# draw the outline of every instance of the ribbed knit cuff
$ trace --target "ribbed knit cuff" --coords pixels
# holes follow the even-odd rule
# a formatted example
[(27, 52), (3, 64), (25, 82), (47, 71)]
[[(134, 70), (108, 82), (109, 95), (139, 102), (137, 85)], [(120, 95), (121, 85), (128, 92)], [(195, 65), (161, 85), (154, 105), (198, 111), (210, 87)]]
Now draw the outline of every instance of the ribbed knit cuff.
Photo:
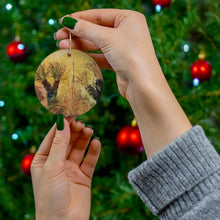
[(128, 177), (129, 181), (139, 196), (155, 215), (163, 216), (164, 219), (173, 219), (174, 216), (180, 216), (196, 203), (200, 200), (214, 188), (219, 188), (219, 175), (216, 171), (220, 168), (220, 157), (211, 144), (205, 135), (203, 129), (197, 125), (172, 142), (162, 150), (135, 169), (129, 172)]

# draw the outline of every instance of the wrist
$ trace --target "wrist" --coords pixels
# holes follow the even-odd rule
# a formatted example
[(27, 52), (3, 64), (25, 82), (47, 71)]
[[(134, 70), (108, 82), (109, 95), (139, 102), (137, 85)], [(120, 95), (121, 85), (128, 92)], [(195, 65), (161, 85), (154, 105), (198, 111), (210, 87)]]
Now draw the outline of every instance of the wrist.
[(70, 212), (66, 212), (63, 210), (62, 212), (64, 213), (55, 213), (55, 211), (51, 212), (46, 212), (48, 213), (36, 211), (36, 215), (35, 219), (38, 220), (47, 220), (51, 219), (56, 220), (70, 220), (74, 219), (81, 220), (88, 220), (89, 218), (89, 213), (78, 212), (80, 211), (76, 209), (74, 212), (74, 210), (70, 210)]
[(43, 211), (41, 211), (37, 210), (36, 213), (36, 220), (46, 220), (50, 219), (57, 220), (62, 220), (60, 219), (65, 220), (69, 219), (68, 218), (64, 216), (62, 217), (54, 212), (52, 213), (47, 210), (47, 212)]
[(156, 55), (149, 56), (146, 54), (141, 53), (142, 55), (141, 54), (142, 59), (140, 59), (140, 56), (132, 56), (132, 57), (129, 61), (129, 68), (127, 76), (128, 74), (129, 76), (126, 97), (129, 100), (127, 101), (132, 100), (133, 94), (133, 92), (137, 89), (141, 91), (142, 90), (148, 90), (148, 92), (144, 94), (145, 96), (148, 94), (150, 95), (152, 88), (158, 85), (158, 83), (162, 83), (166, 82), (166, 80), (162, 71), (159, 63), (157, 59)]
[[(144, 107), (151, 107), (153, 99), (155, 101), (154, 105), (155, 104), (157, 99), (155, 99), (161, 92), (166, 93), (170, 90), (166, 80), (159, 64), (157, 60), (153, 60), (154, 64), (149, 65), (143, 62), (137, 62), (133, 65), (132, 70), (136, 72), (128, 73), (132, 76), (128, 84), (126, 94), (126, 98), (132, 107), (136, 109), (136, 108), (140, 109), (140, 106), (136, 105), (140, 102), (141, 102), (145, 101), (147, 106)], [(163, 92), (161, 91), (164, 90)]]
[(66, 216), (60, 217), (59, 217), (52, 215), (48, 216), (50, 215), (37, 214), (36, 212), (36, 220), (47, 220), (51, 219), (56, 220), (72, 220)]
[(142, 76), (131, 81), (128, 85), (126, 97), (132, 108), (136, 117), (139, 128), (141, 133), (142, 139), (145, 149), (147, 156), (149, 157), (156, 153), (171, 142), (171, 141), (180, 136), (187, 131), (192, 127), (190, 123), (183, 110), (176, 99), (169, 86), (163, 74), (158, 62), (155, 62), (155, 65), (149, 69), (147, 65), (140, 65), (136, 66), (135, 71), (138, 71), (138, 76)]

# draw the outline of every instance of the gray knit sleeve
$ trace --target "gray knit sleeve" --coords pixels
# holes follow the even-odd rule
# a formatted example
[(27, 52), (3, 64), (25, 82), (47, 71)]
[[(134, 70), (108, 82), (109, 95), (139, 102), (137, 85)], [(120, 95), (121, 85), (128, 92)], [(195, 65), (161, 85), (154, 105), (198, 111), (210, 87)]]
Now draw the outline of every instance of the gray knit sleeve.
[(137, 168), (129, 172), (128, 177), (129, 181), (137, 193), (144, 202), (151, 210), (154, 214), (165, 220), (179, 219), (202, 220), (202, 219), (211, 220), (220, 219), (220, 157), (211, 144), (205, 135), (203, 129), (197, 125), (190, 130), (172, 142), (162, 150), (155, 155), (144, 162)]

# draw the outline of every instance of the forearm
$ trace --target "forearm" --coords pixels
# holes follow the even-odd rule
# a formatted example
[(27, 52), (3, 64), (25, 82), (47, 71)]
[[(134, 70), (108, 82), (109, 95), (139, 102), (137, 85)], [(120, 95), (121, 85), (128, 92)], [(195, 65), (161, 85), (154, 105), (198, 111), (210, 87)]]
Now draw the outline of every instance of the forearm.
[(134, 78), (130, 84), (129, 82), (127, 93), (127, 98), (135, 114), (140, 131), (147, 156), (150, 157), (159, 151), (165, 146), (169, 144), (171, 141), (180, 136), (187, 131), (192, 127), (188, 119), (183, 110), (176, 99), (169, 86), (164, 76), (157, 60), (153, 60), (154, 64), (149, 67), (142, 63), (136, 63), (135, 71), (138, 71), (137, 78)]

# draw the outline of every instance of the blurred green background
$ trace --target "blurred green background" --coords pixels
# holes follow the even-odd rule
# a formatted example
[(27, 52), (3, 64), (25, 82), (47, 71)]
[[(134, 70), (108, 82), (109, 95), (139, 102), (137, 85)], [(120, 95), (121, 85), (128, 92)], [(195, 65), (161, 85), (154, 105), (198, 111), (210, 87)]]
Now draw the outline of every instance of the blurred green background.
[[(18, 0), (12, 1), (0, 0), (0, 6), (0, 219), (35, 219), (35, 213), (31, 179), (21, 172), (21, 160), (29, 151), (32, 145), (38, 147), (45, 135), (56, 119), (52, 114), (42, 107), (35, 94), (34, 85), (34, 79), (36, 70), (41, 61), (48, 55), (58, 49), (53, 38), (53, 33), (59, 29), (58, 19), (64, 15), (74, 12), (94, 8), (115, 8), (136, 10), (145, 14), (150, 30), (157, 55), (165, 75), (174, 93), (193, 125), (198, 124), (203, 127), (209, 139), (220, 153), (220, 132), (220, 77), (219, 73), (220, 67), (219, 57), (220, 37), (220, 1), (206, 0), (172, 0), (171, 6), (160, 11), (156, 12), (151, 0), (64, 0), (41, 0), (37, 1), (25, 0)], [(104, 86), (103, 93), (99, 102), (92, 110), (79, 117), (94, 127), (95, 135), (101, 138), (102, 150), (93, 181), (91, 220), (110, 220), (157, 219), (137, 196), (127, 180), (127, 173), (146, 159), (145, 154), (129, 155), (122, 152), (118, 149), (115, 139), (118, 132), (123, 126), (130, 124), (134, 116), (126, 100), (119, 95), (115, 79), (115, 72), (102, 70), (104, 78)], [(193, 86), (190, 71), (191, 64), (196, 61), (201, 50), (205, 50), (206, 60), (213, 66), (213, 72), (210, 80), (201, 83), (197, 86)], [(8, 58), (6, 51), (9, 44), (14, 41), (16, 36), (28, 47), (29, 52), (26, 61), (15, 63)], [(189, 45), (189, 52), (183, 52), (184, 45)]]

